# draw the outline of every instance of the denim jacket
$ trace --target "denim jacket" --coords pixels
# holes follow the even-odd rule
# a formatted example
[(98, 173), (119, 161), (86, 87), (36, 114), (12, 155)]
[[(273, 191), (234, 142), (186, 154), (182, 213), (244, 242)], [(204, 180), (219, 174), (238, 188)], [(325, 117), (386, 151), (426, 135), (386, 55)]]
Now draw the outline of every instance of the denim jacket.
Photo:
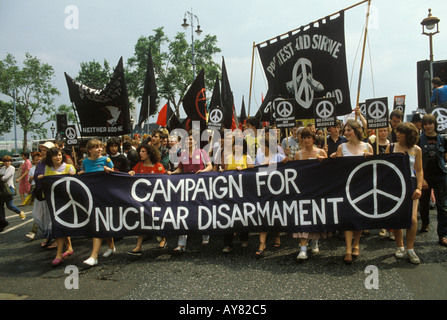
[[(446, 151), (444, 147), (443, 138), (439, 133), (437, 136), (436, 150), (438, 162), (438, 164), (441, 170), (445, 173), (447, 173), (447, 171), (445, 165), (444, 154)], [(420, 145), (422, 152), (423, 170), (426, 170), (427, 161), (429, 149), (428, 146), (428, 142), (427, 137), (425, 134), (421, 134), (420, 139)]]

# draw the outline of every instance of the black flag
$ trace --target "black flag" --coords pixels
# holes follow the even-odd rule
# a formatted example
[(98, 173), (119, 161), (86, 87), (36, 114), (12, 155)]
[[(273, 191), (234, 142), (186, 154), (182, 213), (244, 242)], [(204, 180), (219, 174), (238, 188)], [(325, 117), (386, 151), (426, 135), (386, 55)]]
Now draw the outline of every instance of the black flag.
[(273, 100), (278, 98), (294, 100), (296, 119), (309, 119), (313, 118), (314, 111), (312, 107), (314, 98), (331, 97), (336, 97), (336, 110), (337, 116), (349, 114), (352, 110), (350, 97), (345, 48), (344, 21), (344, 11), (341, 11), (339, 17), (333, 18), (327, 17), (300, 29), (295, 33), (291, 32), (285, 37), (277, 37), (276, 41), (268, 41), (264, 44), (257, 45), (260, 56), (267, 79)]
[(223, 127), (226, 129), (235, 129), (236, 127), (234, 116), (234, 100), (233, 93), (231, 89), (227, 72), (225, 64), (224, 58), (222, 58), (222, 75), (221, 94), (222, 100), (223, 118), (224, 116), (223, 123)]
[(200, 127), (202, 131), (206, 129), (206, 93), (205, 88), (204, 69), (201, 70), (183, 98), (183, 107), (190, 121), (200, 121)]
[(241, 112), (239, 118), (238, 117), (239, 124), (239, 128), (241, 128), (243, 124), (244, 125), (247, 118), (245, 107), (244, 98), (243, 96), (242, 101), (241, 108)]
[(151, 116), (156, 113), (156, 101), (158, 97), (157, 89), (155, 80), (155, 76), (153, 62), (151, 52), (149, 49), (147, 67), (145, 80), (142, 100), (139, 117), (138, 124), (141, 128), (142, 123), (148, 119)]
[(220, 81), (218, 76), (216, 79), (209, 107), (208, 124), (207, 122), (208, 129), (214, 129), (220, 131), (222, 127), (223, 123), (223, 115), (221, 95), (220, 88)]
[(69, 91), (70, 99), (74, 105), (78, 114), (81, 128), (80, 136), (117, 136), (127, 134), (131, 132), (130, 115), (128, 95), (124, 76), (123, 59), (122, 56), (109, 82), (104, 89), (100, 90), (86, 86), (75, 81), (65, 73), (65, 75)]

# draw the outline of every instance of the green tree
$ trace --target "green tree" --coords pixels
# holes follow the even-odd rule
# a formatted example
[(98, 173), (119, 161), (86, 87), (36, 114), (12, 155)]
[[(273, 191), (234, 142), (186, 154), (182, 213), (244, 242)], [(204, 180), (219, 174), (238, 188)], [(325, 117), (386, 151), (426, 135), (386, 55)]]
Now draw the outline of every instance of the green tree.
[[(142, 36), (138, 39), (134, 49), (134, 56), (128, 59), (126, 71), (126, 80), (129, 94), (141, 102), (147, 65), (148, 53), (150, 47), (153, 60), (159, 97), (170, 101), (177, 109), (193, 80), (192, 59), (191, 46), (186, 39), (185, 33), (180, 32), (171, 40), (164, 34), (163, 27), (153, 30), (154, 34), (147, 37)], [(198, 39), (194, 40), (194, 47), (196, 67), (197, 72), (203, 68), (205, 72), (205, 87), (212, 90), (216, 76), (220, 74), (220, 65), (213, 61), (214, 55), (222, 51), (217, 46), (217, 36), (205, 35), (202, 40)]]
[[(61, 94), (51, 83), (54, 73), (53, 67), (40, 61), (37, 57), (32, 57), (29, 53), (25, 53), (25, 58), (22, 69), (17, 64), (14, 56), (8, 53), (5, 59), (0, 61), (0, 92), (5, 95), (11, 97), (16, 104), (16, 116), (17, 122), (23, 131), (24, 140), (22, 149), (27, 150), (27, 137), (28, 133), (35, 133), (41, 138), (47, 137), (47, 129), (43, 126), (52, 119), (48, 115), (54, 114), (55, 110), (54, 102), (55, 96)], [(37, 121), (44, 118), (47, 117), (45, 121)]]
[(9, 132), (13, 124), (13, 103), (9, 102), (0, 101), (0, 135), (2, 135)]
[(99, 63), (94, 60), (89, 62), (82, 62), (80, 65), (81, 68), (75, 80), (87, 86), (97, 89), (103, 89), (109, 81), (114, 71), (110, 69), (110, 65), (108, 61), (104, 58), (103, 66)]

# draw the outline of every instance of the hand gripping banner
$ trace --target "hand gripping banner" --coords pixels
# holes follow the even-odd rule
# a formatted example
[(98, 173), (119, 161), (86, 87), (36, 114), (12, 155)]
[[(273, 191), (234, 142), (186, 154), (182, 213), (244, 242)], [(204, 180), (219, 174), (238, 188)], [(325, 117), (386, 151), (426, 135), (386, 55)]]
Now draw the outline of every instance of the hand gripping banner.
[(197, 174), (160, 175), (138, 174), (132, 177), (123, 173), (94, 173), (77, 176), (49, 176), (43, 178), (44, 193), (52, 215), (54, 237), (69, 236), (114, 237), (151, 234), (164, 235), (196, 233), (209, 234), (220, 234), (247, 231), (319, 232), (339, 230), (355, 230), (389, 228), (394, 229), (405, 229), (411, 226), (412, 201), (409, 162), (404, 154), (388, 154), (370, 157), (349, 157), (336, 159), (292, 161), (273, 167), (264, 166), (242, 171), (209, 172)]

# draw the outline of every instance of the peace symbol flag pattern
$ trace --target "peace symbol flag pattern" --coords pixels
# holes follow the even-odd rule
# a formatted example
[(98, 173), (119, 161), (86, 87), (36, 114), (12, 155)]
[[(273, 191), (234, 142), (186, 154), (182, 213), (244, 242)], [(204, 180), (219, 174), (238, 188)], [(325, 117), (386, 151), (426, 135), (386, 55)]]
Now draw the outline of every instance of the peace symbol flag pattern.
[(346, 61), (344, 27), (344, 11), (340, 11), (339, 17), (333, 18), (327, 17), (309, 25), (301, 27), (296, 33), (289, 32), (286, 37), (278, 37), (274, 40), (269, 40), (256, 46), (257, 47), (268, 83), (268, 96), (273, 100), (279, 97), (286, 99), (293, 98), (297, 119), (311, 119), (314, 115), (312, 108), (314, 98), (323, 97), (336, 97), (336, 110), (337, 116), (345, 115), (351, 112), (351, 107), (348, 78)]
[(130, 115), (128, 95), (124, 75), (123, 58), (121, 57), (108, 84), (102, 90), (89, 87), (73, 80), (66, 72), (65, 75), (69, 91), (70, 99), (76, 109), (80, 123), (81, 129), (80, 136), (116, 136), (131, 133)]

